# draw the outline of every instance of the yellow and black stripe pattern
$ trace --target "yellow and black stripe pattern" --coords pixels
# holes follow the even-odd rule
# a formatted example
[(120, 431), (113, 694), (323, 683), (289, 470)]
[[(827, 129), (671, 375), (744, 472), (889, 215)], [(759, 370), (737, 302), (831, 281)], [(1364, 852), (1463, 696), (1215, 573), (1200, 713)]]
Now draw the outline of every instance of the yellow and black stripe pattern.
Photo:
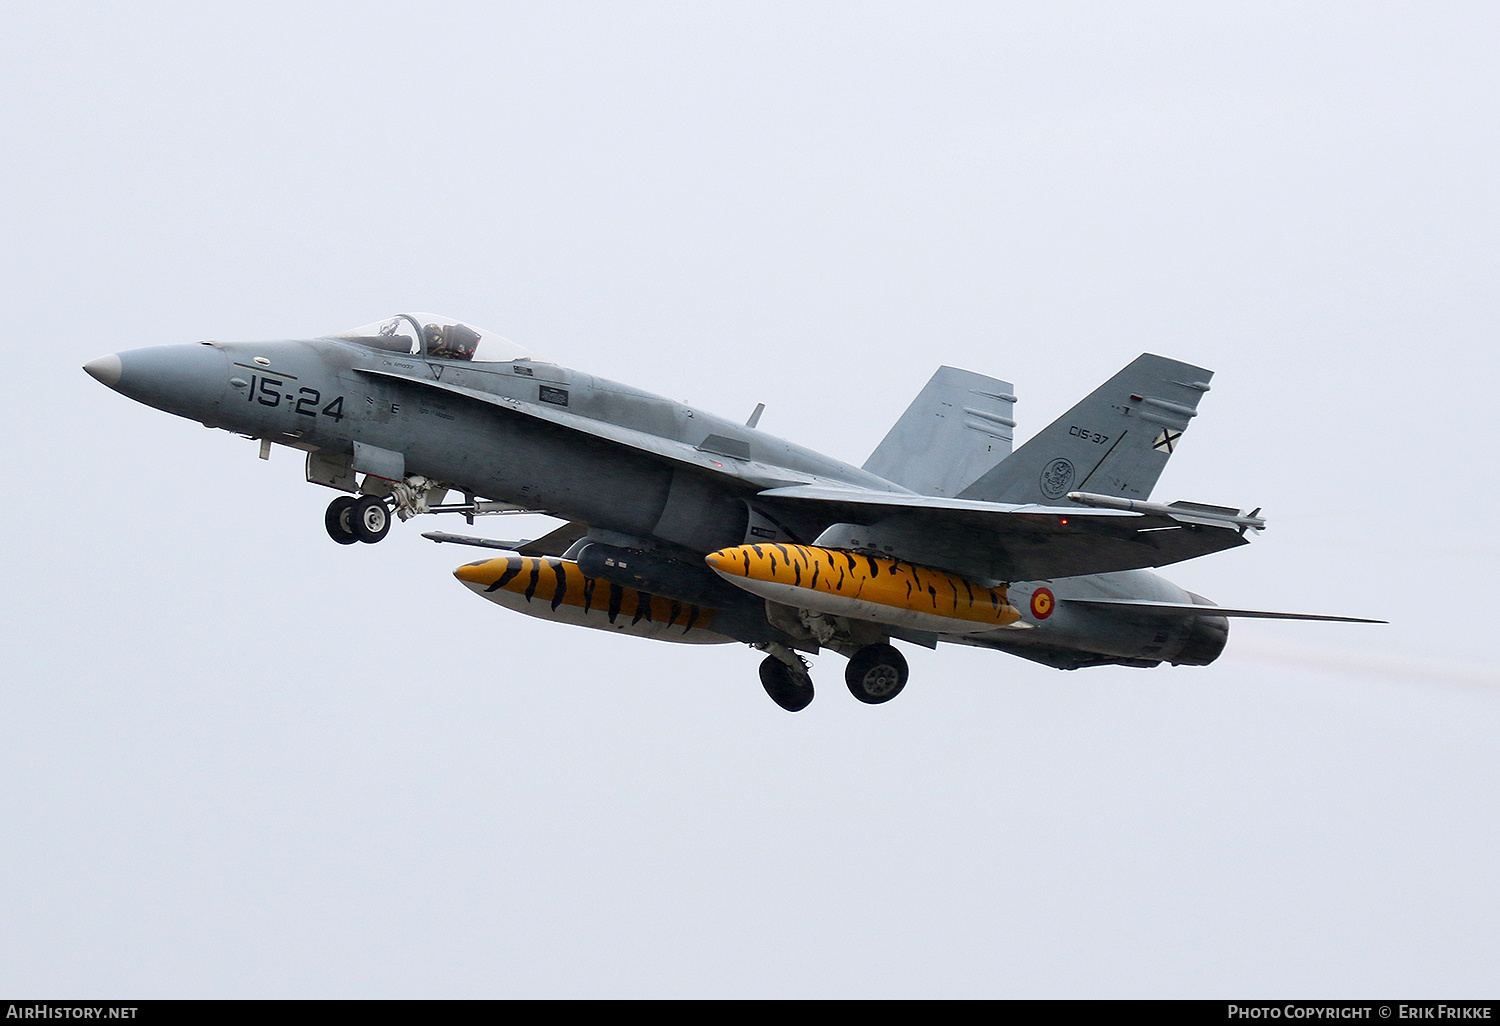
[(777, 544), (753, 544), (719, 550), (706, 557), (707, 563), (722, 574), (807, 589), (812, 591), (935, 616), (1000, 627), (1008, 626), (1020, 619), (1020, 612), (1009, 604), (1005, 587), (989, 588), (943, 572), (887, 558), (809, 546)]
[[(709, 628), (714, 619), (715, 610), (651, 595), (634, 589), (584, 575), (575, 561), (553, 557), (533, 557), (513, 555), (463, 565), (454, 572), (458, 579), (472, 585), (481, 585), (485, 594), (503, 591), (523, 597), (527, 605), (534, 603), (555, 613), (564, 606), (589, 614), (598, 614), (615, 626), (652, 624), (659, 627), (680, 628), (682, 633)], [(537, 615), (546, 616), (544, 609), (536, 609)]]

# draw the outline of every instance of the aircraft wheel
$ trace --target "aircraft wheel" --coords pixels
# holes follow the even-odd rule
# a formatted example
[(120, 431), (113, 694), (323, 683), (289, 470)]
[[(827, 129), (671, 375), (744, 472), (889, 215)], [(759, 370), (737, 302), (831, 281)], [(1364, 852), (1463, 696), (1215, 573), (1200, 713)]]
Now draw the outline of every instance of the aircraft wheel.
[(372, 544), (380, 541), (385, 537), (391, 526), (390, 511), (382, 499), (372, 496), (367, 496), (355, 502), (352, 518), (354, 530), (359, 541)]
[(907, 683), (909, 671), (906, 661), (899, 651), (889, 644), (874, 644), (859, 649), (850, 660), (846, 668), (846, 682), (853, 696), (866, 704), (879, 704), (889, 701), (898, 695)]
[(354, 529), (354, 509), (358, 500), (348, 496), (340, 496), (330, 503), (325, 514), (325, 527), (330, 537), (336, 542), (342, 545), (348, 545), (357, 542), (359, 538)]
[(767, 693), (778, 706), (790, 712), (797, 712), (807, 707), (814, 698), (814, 689), (810, 679), (804, 678), (805, 682), (799, 682), (790, 667), (773, 656), (769, 656), (760, 663), (759, 672), (762, 684)]

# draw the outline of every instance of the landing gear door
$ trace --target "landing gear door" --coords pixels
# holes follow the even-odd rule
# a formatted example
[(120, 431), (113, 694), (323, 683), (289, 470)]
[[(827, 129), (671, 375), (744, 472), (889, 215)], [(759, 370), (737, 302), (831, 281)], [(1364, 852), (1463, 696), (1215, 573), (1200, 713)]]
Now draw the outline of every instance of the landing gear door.
[(358, 491), (358, 483), (349, 455), (316, 450), (307, 453), (306, 470), (306, 479), (310, 482), (333, 488), (341, 491), (353, 493)]
[(354, 449), (352, 469), (390, 481), (402, 481), (405, 477), (405, 469), (404, 454), (356, 441), (352, 444)]

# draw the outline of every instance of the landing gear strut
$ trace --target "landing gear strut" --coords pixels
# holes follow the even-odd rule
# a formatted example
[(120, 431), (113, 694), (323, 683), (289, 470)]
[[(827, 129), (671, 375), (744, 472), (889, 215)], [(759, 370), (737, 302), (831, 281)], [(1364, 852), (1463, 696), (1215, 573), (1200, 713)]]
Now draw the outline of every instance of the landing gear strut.
[(849, 661), (845, 673), (847, 686), (856, 699), (868, 704), (880, 704), (891, 700), (905, 687), (909, 674), (908, 665), (899, 650), (888, 644), (872, 644), (859, 649)]
[(359, 498), (341, 496), (331, 502), (325, 515), (325, 526), (330, 537), (339, 544), (347, 545), (359, 541), (373, 544), (383, 539), (389, 531), (391, 524), (390, 511), (383, 500), (372, 495)]

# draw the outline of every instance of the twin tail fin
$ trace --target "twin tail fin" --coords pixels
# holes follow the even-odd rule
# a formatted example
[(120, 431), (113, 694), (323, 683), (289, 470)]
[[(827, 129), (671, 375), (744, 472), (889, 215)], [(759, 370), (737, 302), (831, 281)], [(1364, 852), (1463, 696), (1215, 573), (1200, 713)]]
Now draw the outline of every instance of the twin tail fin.
[(1147, 500), (1210, 385), (1212, 371), (1154, 355), (1144, 353), (1020, 448), (958, 493), (958, 498), (1010, 503), (1067, 504), (1069, 491), (1134, 499)]

